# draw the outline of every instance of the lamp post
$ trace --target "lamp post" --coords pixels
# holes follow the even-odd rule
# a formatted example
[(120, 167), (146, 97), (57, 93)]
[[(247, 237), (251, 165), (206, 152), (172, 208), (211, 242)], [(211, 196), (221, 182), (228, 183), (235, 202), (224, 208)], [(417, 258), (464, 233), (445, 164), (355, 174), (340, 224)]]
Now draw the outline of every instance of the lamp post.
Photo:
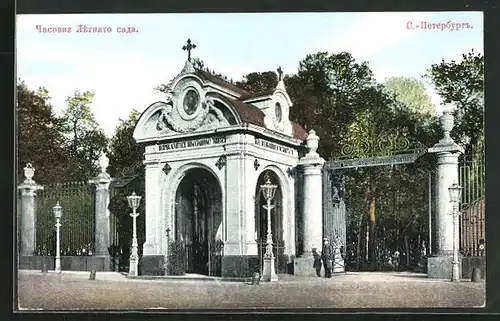
[(271, 202), (274, 197), (277, 187), (278, 186), (271, 183), (270, 177), (268, 172), (264, 175), (265, 183), (260, 186), (264, 197), (268, 203), (262, 207), (267, 210), (267, 230), (266, 251), (264, 257), (264, 266), (261, 278), (261, 281), (265, 281), (269, 282), (278, 280), (275, 270), (275, 260), (273, 252), (272, 244), (271, 217), (271, 209), (275, 207), (275, 205), (271, 205)]
[(53, 207), (53, 211), (56, 222), (55, 226), (56, 228), (56, 247), (55, 268), (55, 272), (60, 273), (61, 271), (60, 247), (60, 226), (61, 228), (60, 220), (62, 216), (62, 208), (59, 204), (59, 202), (57, 202), (56, 206)]
[(166, 231), (166, 248), (164, 261), (165, 263), (164, 269), (165, 271), (165, 275), (169, 275), (169, 265), (170, 245), (170, 228), (167, 228)]
[(453, 250), (452, 273), (452, 281), (456, 282), (460, 282), (460, 272), (458, 255), (459, 241), (459, 217), (460, 213), (459, 208), (459, 204), (461, 197), (462, 187), (458, 184), (455, 181), (449, 188), (450, 199), (453, 206), (453, 213), (452, 211), (453, 219)]
[(131, 207), (133, 211), (130, 215), (133, 219), (133, 228), (132, 249), (131, 254), (129, 262), (129, 275), (134, 276), (138, 276), (138, 251), (137, 232), (136, 219), (139, 214), (135, 212), (139, 206), (142, 197), (137, 195), (133, 191), (132, 195), (127, 197), (129, 207)]

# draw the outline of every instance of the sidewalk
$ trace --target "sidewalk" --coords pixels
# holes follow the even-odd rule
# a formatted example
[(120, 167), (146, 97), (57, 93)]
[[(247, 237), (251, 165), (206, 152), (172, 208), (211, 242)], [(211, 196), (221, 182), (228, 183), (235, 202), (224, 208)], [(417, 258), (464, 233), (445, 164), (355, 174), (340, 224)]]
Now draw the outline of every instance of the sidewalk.
[(66, 310), (79, 309), (145, 309), (162, 307), (167, 309), (260, 308), (371, 308), (386, 307), (390, 308), (479, 307), (484, 304), (485, 290), (485, 283), (457, 282), (427, 279), (425, 275), (412, 273), (351, 273), (336, 275), (329, 279), (314, 277), (302, 277), (280, 274), (278, 282), (261, 282), (259, 286), (253, 285), (249, 282), (224, 282), (219, 278), (211, 278), (200, 276), (171, 277), (154, 279), (142, 278), (128, 278), (124, 274), (115, 272), (97, 272), (95, 280), (89, 280), (90, 272), (63, 271), (59, 273), (51, 272), (45, 274), (40, 271), (25, 271), (18, 273), (18, 293), (20, 306), (25, 308)]
[[(348, 273), (335, 274), (329, 279), (322, 277), (305, 277), (286, 274), (278, 274), (278, 283), (284, 284), (291, 283), (306, 284), (331, 282), (329, 283), (344, 282), (387, 282), (396, 283), (419, 282), (451, 282), (447, 279), (428, 279), (426, 274), (422, 273), (402, 272), (346, 272)], [(96, 280), (116, 281), (120, 281), (124, 282), (129, 281), (191, 281), (234, 282), (247, 283), (251, 281), (251, 278), (226, 278), (196, 274), (175, 275), (167, 276), (127, 276), (127, 272), (96, 272)], [(81, 280), (89, 278), (91, 272), (85, 271), (61, 271), (60, 277), (77, 279)], [(28, 275), (44, 275), (41, 271), (35, 270), (18, 270), (19, 274)], [(51, 270), (46, 274), (51, 275), (58, 275), (55, 271)], [(470, 283), (471, 281), (467, 279), (463, 279), (460, 283)], [(485, 280), (481, 280), (478, 284), (485, 283)], [(261, 285), (268, 284), (268, 282), (262, 282)]]

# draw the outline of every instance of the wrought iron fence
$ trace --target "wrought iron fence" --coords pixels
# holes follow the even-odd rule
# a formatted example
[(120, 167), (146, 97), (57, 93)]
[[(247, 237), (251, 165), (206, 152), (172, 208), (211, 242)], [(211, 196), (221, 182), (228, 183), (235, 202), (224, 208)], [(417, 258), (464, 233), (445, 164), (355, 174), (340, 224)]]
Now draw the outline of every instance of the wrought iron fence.
[(461, 160), (459, 175), (459, 184), (463, 187), (462, 198), (462, 204), (460, 220), (460, 250), (463, 255), (468, 256), (481, 256), (485, 255), (484, 245), (485, 239), (485, 215), (484, 198), (485, 186), (484, 182), (485, 174), (485, 169), (483, 156), (484, 152), (481, 147), (468, 155), (464, 155)]
[(210, 276), (221, 276), (222, 266), (222, 260), (224, 244), (221, 240), (212, 240), (211, 242), (202, 244), (183, 244), (185, 250), (184, 271), (191, 273), (199, 273), (206, 274)]
[[(119, 224), (118, 219), (116, 213), (114, 213), (110, 212), (111, 228), (110, 239), (111, 237), (110, 244), (119, 245), (119, 236), (120, 238), (119, 231)], [(119, 193), (119, 189), (115, 187), (111, 187), (113, 188), (110, 188), (110, 200)]]
[(55, 255), (55, 220), (53, 212), (53, 208), (58, 201), (63, 209), (63, 214), (61, 220), (61, 255), (66, 256), (84, 255), (89, 254), (88, 250), (93, 251), (94, 237), (94, 212), (95, 208), (94, 195), (94, 189), (93, 185), (86, 182), (70, 182), (43, 186), (44, 190), (37, 192), (37, 213), (36, 236), (36, 255)]
[(462, 209), (460, 228), (461, 232), (460, 247), (462, 254), (466, 256), (481, 256), (485, 255), (485, 250), (479, 245), (484, 244), (485, 236), (485, 220), (484, 197), (468, 205)]
[(485, 167), (483, 161), (464, 161), (460, 167), (459, 178), (459, 183), (462, 187), (462, 202), (464, 208), (475, 202), (483, 197), (485, 187), (484, 183)]

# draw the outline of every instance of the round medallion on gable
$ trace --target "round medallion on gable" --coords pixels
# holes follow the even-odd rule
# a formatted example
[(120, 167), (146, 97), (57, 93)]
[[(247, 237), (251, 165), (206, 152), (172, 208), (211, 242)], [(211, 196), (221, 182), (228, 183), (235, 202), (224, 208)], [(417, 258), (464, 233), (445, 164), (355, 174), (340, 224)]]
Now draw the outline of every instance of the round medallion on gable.
[(182, 118), (186, 120), (191, 120), (197, 117), (199, 113), (201, 104), (201, 99), (200, 92), (196, 88), (192, 87), (188, 87), (182, 94), (179, 101), (180, 105), (178, 108), (179, 113)]
[(200, 98), (198, 93), (193, 89), (189, 89), (186, 93), (183, 100), (183, 107), (185, 112), (189, 115), (193, 115), (196, 111), (198, 107), (200, 102)]
[(275, 118), (278, 123), (281, 122), (282, 118), (282, 108), (280, 103), (278, 101), (275, 105)]

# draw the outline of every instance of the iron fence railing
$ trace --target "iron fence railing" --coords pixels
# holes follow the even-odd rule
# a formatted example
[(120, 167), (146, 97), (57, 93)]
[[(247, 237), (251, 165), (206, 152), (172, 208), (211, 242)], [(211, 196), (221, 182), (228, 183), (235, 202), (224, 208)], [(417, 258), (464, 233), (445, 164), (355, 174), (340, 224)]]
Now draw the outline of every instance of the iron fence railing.
[(485, 255), (485, 250), (479, 245), (484, 244), (485, 238), (485, 220), (484, 197), (463, 207), (460, 219), (460, 247), (461, 251), (464, 256), (481, 256)]
[(53, 208), (58, 202), (63, 209), (63, 214), (61, 220), (61, 256), (89, 255), (89, 250), (93, 252), (94, 236), (94, 211), (95, 207), (94, 196), (94, 187), (90, 184), (86, 182), (70, 182), (60, 184), (46, 185), (43, 190), (37, 192), (36, 254), (34, 255), (55, 255), (55, 220), (53, 212)]
[(484, 201), (485, 187), (484, 181), (485, 177), (484, 151), (480, 148), (469, 155), (464, 155), (461, 159), (459, 170), (459, 183), (462, 187), (462, 204), (460, 220), (460, 250), (463, 255), (468, 256), (481, 256), (485, 255), (484, 245), (482, 248), (481, 246), (485, 241), (485, 205)]
[(205, 274), (211, 276), (221, 276), (222, 268), (222, 260), (224, 245), (221, 240), (215, 240), (208, 243), (200, 244), (185, 244), (185, 271), (188, 273), (196, 273)]
[[(114, 213), (110, 212), (111, 228), (110, 239), (111, 237), (110, 244), (119, 245), (120, 241), (119, 228), (119, 222), (116, 213)], [(119, 189), (117, 188), (110, 188), (110, 200), (119, 193)]]
[(463, 206), (467, 206), (472, 203), (483, 197), (485, 188), (484, 180), (485, 170), (484, 162), (477, 162), (468, 162), (464, 163), (460, 166), (459, 175), (459, 183), (462, 187), (462, 202)]

